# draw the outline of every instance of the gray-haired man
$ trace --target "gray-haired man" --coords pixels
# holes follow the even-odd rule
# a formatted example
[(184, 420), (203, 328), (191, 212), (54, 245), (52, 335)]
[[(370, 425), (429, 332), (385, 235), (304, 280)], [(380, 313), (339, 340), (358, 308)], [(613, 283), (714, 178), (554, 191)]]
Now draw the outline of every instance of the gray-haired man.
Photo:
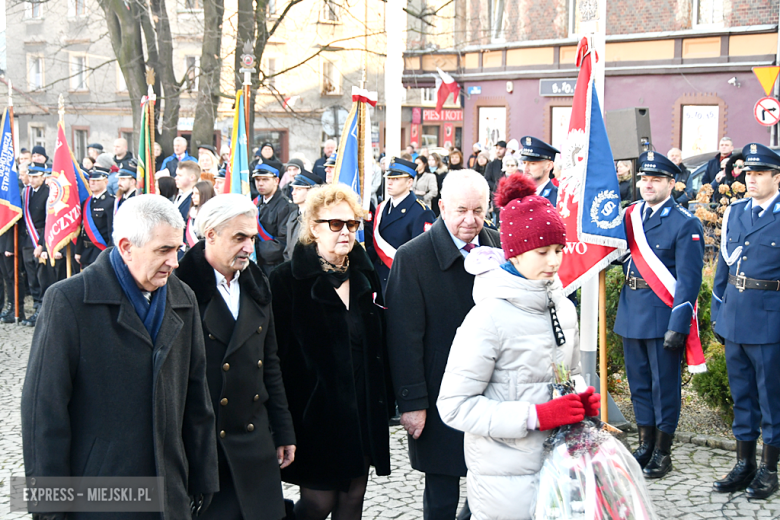
[(163, 504), (166, 518), (183, 519), (191, 517), (191, 503), (202, 511), (218, 488), (217, 461), (214, 415), (206, 381), (206, 357), (195, 294), (171, 273), (178, 266), (176, 253), (182, 243), (184, 223), (176, 207), (159, 195), (142, 195), (126, 201), (116, 215), (113, 236), (115, 247), (104, 250), (89, 269), (51, 286), (45, 294), (33, 340), (22, 395), (22, 431), (26, 476), (165, 477)]
[(176, 275), (193, 289), (198, 300), (206, 346), (208, 386), (216, 416), (217, 443), (219, 458), (220, 492), (216, 494), (206, 517), (222, 520), (279, 520), (285, 516), (280, 471), (295, 459), (295, 435), (283, 385), (271, 307), (271, 293), (267, 278), (256, 264), (250, 261), (257, 232), (257, 208), (248, 197), (238, 194), (223, 194), (211, 199), (201, 207), (195, 224), (199, 234), (205, 238), (193, 246), (182, 259)]

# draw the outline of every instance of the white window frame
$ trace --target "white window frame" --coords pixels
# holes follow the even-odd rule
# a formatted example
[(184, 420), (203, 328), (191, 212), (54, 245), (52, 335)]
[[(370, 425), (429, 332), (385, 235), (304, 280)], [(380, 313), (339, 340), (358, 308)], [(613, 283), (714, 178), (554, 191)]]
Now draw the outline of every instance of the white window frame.
[[(40, 0), (36, 1), (28, 1), (30, 0), (24, 2), (24, 20), (40, 20), (43, 18), (44, 10), (44, 2)], [(35, 14), (33, 8), (35, 6), (37, 6), (38, 10), (37, 16), (33, 15)]]
[[(33, 150), (32, 149), (36, 146), (46, 146), (46, 125), (39, 123), (28, 123), (28, 133), (29, 149)], [(36, 137), (35, 132), (39, 130), (42, 132), (42, 136), (40, 138)]]
[[(45, 85), (45, 59), (42, 54), (30, 53), (27, 56), (27, 82), (28, 90), (32, 91), (41, 90)], [(40, 74), (40, 85), (34, 85), (32, 81), (32, 64), (33, 60), (40, 60), (41, 67)]]
[[(89, 90), (88, 85), (88, 71), (89, 67), (88, 62), (88, 58), (86, 54), (74, 53), (70, 53), (69, 62), (69, 79), (70, 91), (79, 92), (85, 92)], [(83, 68), (81, 71), (81, 78), (79, 81), (79, 72), (76, 67), (77, 60), (83, 60)]]
[[(719, 28), (724, 27), (725, 21), (724, 0), (693, 0), (692, 11), (692, 28)], [(702, 1), (713, 3), (713, 17), (715, 10), (716, 4), (720, 3), (721, 19), (722, 20), (708, 23), (699, 22), (699, 11)]]
[[(263, 68), (267, 75), (274, 74), (279, 72), (282, 68), (281, 64), (282, 60), (281, 56), (273, 55), (263, 57)], [(269, 78), (268, 81), (269, 91), (271, 87), (280, 92), (283, 91), (281, 84), (281, 77), (277, 76), (278, 77)], [(271, 67), (271, 60), (273, 60), (273, 67)]]
[[(342, 92), (342, 85), (343, 79), (337, 63), (332, 60), (324, 59), (322, 60), (320, 77), (321, 79), (321, 92), (323, 96), (340, 96)], [(331, 73), (331, 77), (326, 77), (326, 70), (329, 66), (332, 68)], [(326, 81), (334, 87), (330, 90), (326, 90)], [(336, 76), (336, 80), (334, 85), (333, 76)]]
[[(73, 130), (73, 152), (76, 157), (79, 161), (87, 155), (87, 147), (89, 143), (89, 138), (90, 130), (83, 128), (78, 128)], [(78, 137), (80, 132), (84, 132), (85, 134), (83, 140), (80, 141)], [(83, 144), (83, 147), (79, 146)]]
[[(88, 16), (87, 2), (86, 0), (68, 0), (68, 18), (80, 18)], [(83, 7), (83, 12), (78, 14), (77, 7), (80, 2)]]
[(340, 6), (338, 5), (337, 0), (322, 0), (323, 4), (320, 13), (320, 21), (328, 23), (339, 23), (341, 20)]
[[(187, 92), (196, 93), (198, 92), (199, 83), (200, 65), (200, 56), (184, 55), (184, 74), (186, 75), (191, 73), (194, 77), (190, 86), (187, 88), (187, 80), (185, 80), (185, 89)], [(194, 59), (194, 70), (190, 73), (190, 65), (189, 61), (191, 58)]]
[(435, 106), (437, 102), (437, 91), (435, 87), (429, 88), (420, 88), (420, 97), (422, 105), (430, 105)]
[(490, 39), (491, 43), (503, 43), (505, 40), (505, 34), (504, 27), (506, 15), (506, 0), (488, 0), (488, 11), (490, 35)]

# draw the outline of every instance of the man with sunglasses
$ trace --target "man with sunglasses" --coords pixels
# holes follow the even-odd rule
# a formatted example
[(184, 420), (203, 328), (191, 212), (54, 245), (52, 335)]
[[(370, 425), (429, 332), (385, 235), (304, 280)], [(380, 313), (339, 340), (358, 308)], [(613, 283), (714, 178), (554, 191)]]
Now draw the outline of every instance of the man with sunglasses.
[(256, 165), (253, 175), (253, 179), (259, 195), (254, 201), (258, 208), (258, 234), (256, 243), (257, 263), (267, 276), (278, 265), (284, 261), (283, 254), (287, 243), (286, 234), (286, 227), (290, 214), (295, 208), (279, 189), (280, 171), (271, 161)]
[(393, 260), (399, 247), (429, 229), (436, 218), (434, 214), (425, 203), (419, 200), (410, 192), (417, 174), (416, 163), (398, 158), (393, 158), (385, 175), (388, 198), (377, 209), (374, 221), (373, 246), (377, 256), (373, 263), (379, 276), (383, 292), (385, 291)]

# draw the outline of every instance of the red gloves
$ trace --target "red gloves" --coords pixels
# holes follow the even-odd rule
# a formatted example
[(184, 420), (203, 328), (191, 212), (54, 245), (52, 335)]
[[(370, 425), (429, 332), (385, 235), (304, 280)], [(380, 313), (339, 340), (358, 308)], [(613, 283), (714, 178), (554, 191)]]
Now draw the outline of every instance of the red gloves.
[(590, 385), (585, 392), (578, 394), (580, 398), (585, 411), (585, 416), (598, 416), (599, 414), (601, 403), (601, 397), (599, 393), (595, 393), (595, 388)]
[(536, 406), (537, 418), (539, 422), (539, 430), (544, 431), (570, 424), (574, 424), (583, 420), (585, 415), (585, 408), (582, 400), (579, 394), (570, 394)]

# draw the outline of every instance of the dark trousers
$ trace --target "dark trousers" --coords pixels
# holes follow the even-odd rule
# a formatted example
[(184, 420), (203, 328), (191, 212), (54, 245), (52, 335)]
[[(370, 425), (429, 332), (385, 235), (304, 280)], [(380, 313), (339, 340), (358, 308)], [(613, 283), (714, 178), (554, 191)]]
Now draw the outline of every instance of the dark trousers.
[(429, 473), (425, 473), (425, 486), (423, 498), (423, 516), (424, 520), (454, 520), (456, 517), (460, 493), (460, 477)]
[(776, 370), (780, 365), (780, 343), (761, 345), (749, 345), (734, 343), (727, 340), (725, 350), (730, 388), (734, 404), (734, 421), (732, 427), (735, 438), (741, 441), (753, 441), (757, 439), (762, 431), (764, 443), (774, 446), (780, 446), (780, 383)]
[(53, 267), (48, 259), (45, 264), (40, 264), (38, 271), (38, 281), (41, 288), (41, 300), (43, 297), (47, 289), (56, 282), (65, 279), (67, 274), (66, 265), (65, 251), (63, 251), (63, 258), (56, 260), (55, 264)]
[(625, 364), (637, 426), (653, 426), (669, 434), (674, 434), (678, 424), (681, 406), (681, 365), (683, 349), (663, 349), (663, 338), (647, 339), (637, 339), (623, 338)]
[(38, 259), (33, 256), (34, 248), (30, 247), (23, 247), (23, 261), (31, 296), (36, 307), (40, 306), (43, 294), (38, 279), (38, 267), (40, 264)]

